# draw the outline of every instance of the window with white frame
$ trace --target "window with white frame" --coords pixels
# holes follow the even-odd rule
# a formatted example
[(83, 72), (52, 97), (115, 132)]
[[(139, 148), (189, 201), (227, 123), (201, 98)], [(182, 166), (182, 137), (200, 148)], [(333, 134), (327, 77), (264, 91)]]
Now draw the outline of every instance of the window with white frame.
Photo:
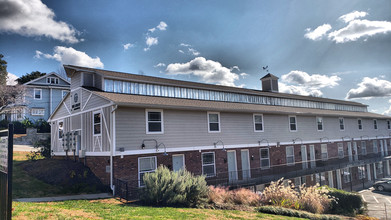
[(263, 125), (263, 115), (261, 114), (255, 114), (253, 115), (254, 127), (254, 131), (257, 132), (262, 132), (264, 130)]
[(367, 155), (367, 151), (366, 142), (365, 141), (361, 141), (361, 149), (362, 153), (361, 151), (362, 155)]
[(377, 120), (375, 119), (374, 118), (373, 123), (374, 129), (377, 130), (378, 129)]
[(122, 93), (122, 89), (123, 89), (122, 85), (122, 81), (116, 81), (118, 80), (114, 81), (114, 92), (117, 93)]
[(376, 174), (381, 175), (379, 174), (383, 174), (383, 163), (381, 162), (377, 162), (379, 163), (375, 163), (376, 167)]
[(260, 151), (260, 156), (261, 168), (264, 169), (270, 168), (270, 163), (269, 152), (269, 148), (261, 148)]
[(215, 156), (214, 152), (205, 152), (203, 153), (202, 154), (202, 174), (205, 175), (207, 176), (205, 177), (212, 177), (216, 175), (215, 160)]
[(93, 134), (94, 136), (98, 136), (101, 135), (102, 126), (101, 119), (102, 115), (101, 112), (94, 112), (93, 115)]
[(163, 120), (163, 110), (148, 110), (147, 108), (146, 113), (146, 133), (149, 134), (160, 134), (164, 133)]
[(351, 178), (350, 169), (348, 168), (343, 168), (342, 170), (343, 180), (344, 178), (344, 183), (348, 183), (351, 182)]
[(345, 118), (339, 118), (339, 127), (341, 131), (345, 130), (344, 119)]
[(358, 125), (358, 129), (361, 130), (363, 130), (362, 119), (358, 119), (357, 121)]
[(34, 89), (34, 99), (37, 100), (41, 100), (42, 98), (42, 89)]
[(295, 161), (294, 150), (294, 146), (287, 146), (286, 149), (286, 157), (287, 165), (294, 165)]
[(157, 160), (156, 156), (153, 156), (149, 157), (142, 157), (138, 158), (138, 162), (139, 180), (139, 185), (140, 187), (144, 186), (144, 183), (143, 178), (146, 173), (150, 173), (155, 171), (157, 167)]
[(378, 153), (378, 144), (377, 140), (373, 140), (373, 153)]
[(47, 79), (47, 84), (59, 84), (59, 79), (56, 77), (49, 77), (45, 78)]
[(208, 112), (208, 132), (220, 132), (220, 114), (217, 112)]
[(321, 154), (322, 160), (328, 160), (328, 153), (327, 144), (321, 144)]
[(68, 93), (68, 91), (66, 90), (62, 90), (62, 98), (64, 98)]
[(297, 131), (297, 125), (296, 116), (289, 116), (289, 127), (290, 131)]
[(36, 108), (32, 108), (31, 111), (31, 115), (34, 116), (44, 116), (45, 112), (45, 109)]
[(321, 117), (316, 117), (317, 129), (319, 131), (323, 131), (323, 118)]
[(366, 177), (365, 170), (365, 166), (359, 166), (358, 169), (358, 173), (359, 179), (364, 179)]
[(58, 124), (58, 139), (62, 139), (63, 138), (64, 130), (64, 123), (63, 121), (59, 121)]
[(391, 121), (389, 120), (387, 120), (387, 129), (390, 130), (391, 130)]
[(338, 156), (340, 159), (344, 158), (344, 154), (343, 143), (337, 143), (338, 149)]

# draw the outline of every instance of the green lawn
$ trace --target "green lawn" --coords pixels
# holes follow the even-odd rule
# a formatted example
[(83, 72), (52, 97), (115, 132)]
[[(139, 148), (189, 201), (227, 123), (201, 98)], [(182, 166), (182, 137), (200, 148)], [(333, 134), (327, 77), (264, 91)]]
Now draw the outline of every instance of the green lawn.
[(13, 214), (13, 219), (269, 219), (273, 220), (294, 219), (301, 219), (299, 218), (292, 218), (284, 216), (279, 216), (247, 211), (219, 210), (183, 208), (156, 207), (138, 206), (130, 204), (124, 204), (115, 199), (105, 199), (103, 200), (80, 200), (60, 202), (36, 203), (14, 202), (13, 205), (14, 209)]

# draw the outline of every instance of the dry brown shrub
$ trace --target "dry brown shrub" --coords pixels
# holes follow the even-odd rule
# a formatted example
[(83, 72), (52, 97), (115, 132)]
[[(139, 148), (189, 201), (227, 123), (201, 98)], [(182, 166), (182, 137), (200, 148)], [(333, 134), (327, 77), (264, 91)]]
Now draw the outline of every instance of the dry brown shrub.
[(240, 188), (233, 191), (232, 192), (232, 199), (235, 204), (243, 205), (254, 206), (258, 205), (260, 202), (260, 196), (254, 192), (248, 189), (244, 188)]
[(284, 186), (283, 182), (283, 178), (282, 178), (275, 182), (271, 182), (270, 186), (266, 187), (263, 192), (261, 198), (261, 203), (265, 205), (271, 205), (284, 207), (288, 208), (292, 208), (299, 209), (298, 196), (298, 192), (295, 191), (293, 186), (289, 182), (288, 186)]
[(231, 193), (227, 187), (223, 187), (219, 186), (215, 187), (213, 186), (209, 186), (209, 192), (208, 194), (210, 203), (218, 204), (227, 203), (231, 203)]
[(300, 191), (299, 200), (301, 208), (307, 211), (314, 213), (323, 213), (330, 207), (331, 201), (332, 199), (327, 195), (328, 191), (327, 189), (323, 187), (319, 187), (319, 184), (314, 185), (316, 186), (311, 186), (307, 187), (303, 184), (304, 185), (300, 186)]

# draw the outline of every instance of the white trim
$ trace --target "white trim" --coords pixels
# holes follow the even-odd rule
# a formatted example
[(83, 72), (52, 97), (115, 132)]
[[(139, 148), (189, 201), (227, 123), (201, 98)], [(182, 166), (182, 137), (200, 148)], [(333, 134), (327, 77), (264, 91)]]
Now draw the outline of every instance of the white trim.
[(52, 111), (52, 88), (50, 88), (50, 115)]
[(81, 111), (83, 111), (88, 103), (92, 95), (92, 91), (89, 96), (85, 102), (84, 106), (82, 107)]
[(378, 123), (377, 119), (373, 119), (373, 124), (374, 130), (378, 130)]
[(172, 170), (174, 170), (174, 168), (173, 157), (182, 156), (183, 162), (183, 169), (186, 169), (185, 159), (185, 155), (183, 154), (173, 154), (172, 157)]
[[(359, 127), (357, 127), (359, 131), (363, 131), (364, 129), (362, 128), (364, 128), (363, 124), (363, 120), (361, 118), (357, 118), (357, 126)], [(359, 128), (360, 126), (358, 125), (361, 125), (361, 129)], [(361, 123), (359, 123), (360, 120)]]
[[(64, 99), (69, 92), (68, 90), (61, 90), (62, 99)], [(66, 92), (66, 93), (64, 96), (64, 92)]]
[[(323, 118), (324, 117), (318, 116), (316, 118), (316, 123), (317, 131), (324, 131), (324, 127)], [(318, 120), (319, 118), (321, 121), (321, 129), (319, 129)]]
[[(264, 132), (264, 123), (263, 114), (253, 113), (253, 120), (254, 132)], [(256, 130), (256, 127), (255, 116), (261, 116), (262, 124), (261, 122), (262, 126), (262, 130)]]
[[(345, 131), (345, 124), (344, 117), (339, 117), (338, 120), (339, 130), (341, 131)], [(340, 120), (341, 118), (342, 120), (343, 124), (342, 122), (343, 128), (344, 129), (341, 129), (341, 125)]]
[[(206, 176), (206, 178), (213, 177), (217, 176), (216, 175), (216, 161), (215, 152), (213, 151), (211, 152), (202, 152), (201, 155), (202, 175), (204, 175), (204, 171), (203, 167), (204, 167), (203, 159), (203, 155), (209, 153), (207, 154), (212, 153), (213, 155), (213, 159), (214, 159), (213, 163), (214, 167), (214, 174), (210, 176)], [(210, 165), (212, 164), (208, 164), (206, 165)]]
[[(268, 148), (262, 147), (259, 149), (260, 159), (260, 167), (262, 170), (267, 169), (271, 168), (270, 167), (270, 149)], [(262, 167), (262, 160), (266, 160), (266, 158), (262, 158), (262, 154), (261, 151), (263, 150), (267, 150), (268, 154), (268, 159), (267, 157), (268, 162), (268, 166), (266, 167)]]
[[(42, 89), (40, 89), (34, 88), (33, 90), (33, 94), (34, 100), (42, 100), (42, 94), (43, 96), (42, 92)], [(35, 92), (37, 91), (40, 91), (40, 98), (36, 98)]]
[(141, 186), (140, 171), (140, 159), (150, 158), (154, 158), (155, 160), (155, 169), (152, 171), (143, 171), (143, 173), (145, 173), (154, 172), (157, 168), (157, 156), (148, 156), (146, 157), (138, 157), (138, 186), (141, 187), (143, 186)]
[[(88, 112), (91, 112), (99, 110), (103, 108), (110, 107), (108, 106), (112, 106), (115, 105), (111, 103), (109, 104), (108, 104), (98, 107), (91, 109), (89, 109), (87, 110), (74, 113), (70, 113), (67, 107), (66, 107), (67, 109), (69, 114), (70, 115), (61, 117), (54, 119), (49, 120), (52, 121), (53, 121), (67, 118), (71, 116), (74, 116)], [(66, 106), (65, 103), (63, 104)]]
[[(146, 134), (164, 134), (164, 122), (163, 109), (145, 109), (145, 114), (146, 130)], [(161, 131), (156, 132), (150, 131), (149, 130), (149, 124), (148, 113), (150, 112), (160, 112), (161, 116), (161, 122), (160, 120), (161, 126)]]
[(25, 83), (25, 84), (22, 85), (28, 85), (32, 83), (40, 80), (46, 77), (48, 77), (52, 75), (54, 75), (61, 79), (70, 85), (70, 82), (62, 77), (56, 73), (54, 72), (52, 72), (48, 74), (40, 77), (38, 78)]
[(243, 163), (242, 156), (242, 152), (247, 152), (247, 158), (249, 170), (248, 171), (248, 176), (249, 174), (248, 178), (251, 178), (251, 169), (250, 156), (249, 149), (242, 149), (241, 151), (241, 155), (242, 171), (242, 178), (244, 178), (243, 173), (244, 175)]
[[(30, 109), (30, 115), (35, 116), (44, 116), (45, 114), (45, 109), (43, 108), (34, 108), (36, 107)], [(34, 110), (39, 111), (39, 110), (43, 110), (43, 113), (33, 113)]]
[[(208, 129), (208, 133), (220, 133), (221, 131), (221, 123), (220, 112), (212, 112), (208, 111), (207, 114), (207, 120), (208, 124), (207, 125)], [(212, 114), (217, 114), (218, 116), (218, 129), (219, 127), (218, 131), (210, 131), (210, 124), (211, 122), (209, 120), (209, 115)], [(211, 123), (215, 123), (217, 122), (213, 122)]]
[[(292, 132), (297, 132), (298, 130), (298, 126), (297, 119), (296, 115), (288, 115), (288, 121), (289, 131)], [(291, 130), (291, 125), (290, 118), (293, 117), (295, 118), (295, 126), (296, 130)]]
[[(286, 164), (287, 166), (291, 166), (295, 165), (295, 157), (294, 146), (286, 146)], [(288, 158), (288, 154), (287, 153), (289, 148), (292, 148), (293, 154), (291, 155), (289, 155), (289, 157), (292, 157), (293, 155), (293, 161), (292, 163), (288, 163)]]
[[(228, 150), (226, 151), (227, 153), (227, 165), (228, 177), (230, 176), (229, 173), (230, 171), (228, 169), (228, 152), (233, 152), (234, 154), (234, 161), (233, 161), (235, 164), (235, 170), (230, 172), (234, 172), (234, 175), (232, 179), (233, 180), (229, 179), (230, 183), (231, 181), (233, 182), (238, 180), (238, 174), (237, 163), (237, 159), (236, 150)], [(216, 165), (216, 162), (215, 163)]]
[[(64, 101), (63, 104), (64, 105), (66, 109), (69, 114), (69, 115), (73, 115), (72, 114), (69, 109), (66, 105)], [(59, 120), (60, 119), (69, 117), (70, 116), (65, 116), (61, 118), (56, 119)]]

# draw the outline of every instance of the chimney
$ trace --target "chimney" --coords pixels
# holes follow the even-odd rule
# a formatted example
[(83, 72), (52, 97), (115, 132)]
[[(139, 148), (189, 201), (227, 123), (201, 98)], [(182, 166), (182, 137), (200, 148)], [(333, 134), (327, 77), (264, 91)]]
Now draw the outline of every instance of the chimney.
[(269, 92), (279, 92), (278, 85), (278, 79), (280, 79), (272, 74), (269, 73), (260, 79), (262, 82), (262, 91)]

